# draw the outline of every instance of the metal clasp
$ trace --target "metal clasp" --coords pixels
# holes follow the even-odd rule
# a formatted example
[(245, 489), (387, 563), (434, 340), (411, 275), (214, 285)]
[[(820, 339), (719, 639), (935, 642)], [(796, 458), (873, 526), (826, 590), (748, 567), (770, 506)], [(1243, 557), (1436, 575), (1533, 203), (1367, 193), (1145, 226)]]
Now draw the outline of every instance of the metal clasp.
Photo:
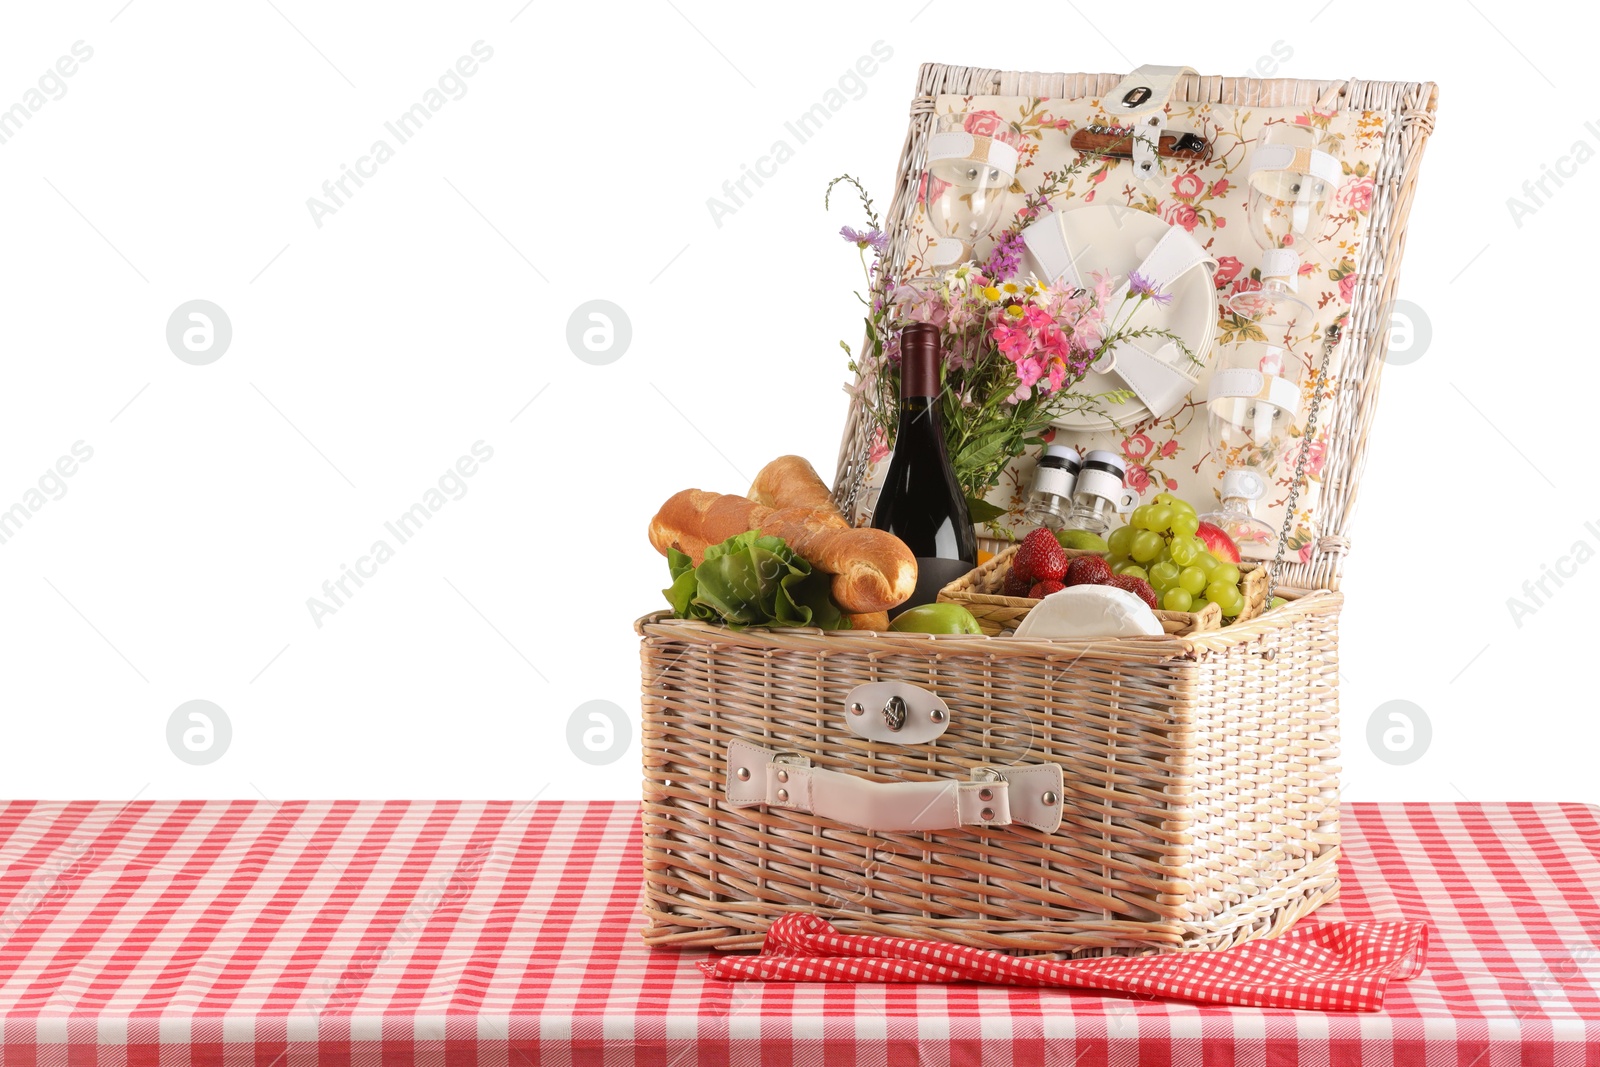
[(857, 685), (844, 696), (840, 719), (851, 734), (874, 741), (905, 745), (928, 744), (938, 739), (954, 719), (955, 712), (935, 693), (911, 683), (900, 681), (878, 681)]

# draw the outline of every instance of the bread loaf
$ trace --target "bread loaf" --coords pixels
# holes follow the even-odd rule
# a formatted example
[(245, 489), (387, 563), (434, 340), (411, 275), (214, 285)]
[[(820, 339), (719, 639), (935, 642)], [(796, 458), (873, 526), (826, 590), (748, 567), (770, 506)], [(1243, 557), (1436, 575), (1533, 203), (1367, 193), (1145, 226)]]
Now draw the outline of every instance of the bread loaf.
[(804, 508), (784, 508), (761, 519), (760, 531), (783, 538), (795, 552), (819, 569), (834, 575), (832, 590), (835, 601), (848, 613), (868, 613), (888, 610), (910, 598), (916, 587), (917, 564), (908, 547), (891, 533), (873, 529), (857, 529), (836, 525), (827, 514)]
[(649, 531), (651, 543), (663, 554), (672, 546), (690, 556), (696, 564), (703, 560), (706, 548), (751, 529), (782, 538), (793, 551), (817, 569), (834, 576), (831, 589), (834, 600), (846, 613), (863, 614), (884, 611), (908, 600), (915, 588), (917, 572), (915, 559), (903, 542), (884, 531), (838, 526), (829, 514), (798, 506), (774, 510), (742, 497), (686, 489), (670, 498), (652, 520)]
[(758, 527), (773, 510), (741, 497), (690, 489), (677, 493), (665, 503), (651, 521), (649, 535), (652, 545), (665, 556), (668, 547), (675, 547), (689, 556), (696, 565), (702, 562), (706, 548)]
[(846, 616), (853, 630), (862, 631), (889, 631), (889, 619), (886, 611), (862, 614), (851, 614)]
[(779, 457), (765, 466), (756, 476), (748, 495), (751, 500), (774, 509), (801, 507), (814, 510), (836, 518), (839, 526), (849, 525), (836, 507), (830, 490), (808, 461), (801, 457), (791, 455)]

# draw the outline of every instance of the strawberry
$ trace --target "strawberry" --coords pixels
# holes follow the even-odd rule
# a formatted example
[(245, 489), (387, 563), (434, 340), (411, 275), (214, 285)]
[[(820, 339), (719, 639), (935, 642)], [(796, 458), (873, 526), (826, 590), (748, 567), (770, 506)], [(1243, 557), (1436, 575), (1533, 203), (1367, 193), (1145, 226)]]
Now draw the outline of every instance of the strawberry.
[(1153, 610), (1158, 609), (1158, 601), (1152, 586), (1145, 580), (1134, 576), (1122, 575), (1112, 575), (1107, 584), (1134, 594), (1141, 599)]
[(1012, 566), (1014, 571), (1034, 581), (1060, 581), (1067, 575), (1068, 559), (1056, 538), (1048, 529), (1039, 528), (1027, 535), (1013, 560)]
[(1034, 584), (1029, 591), (1028, 596), (1033, 599), (1041, 599), (1055, 592), (1060, 591), (1065, 587), (1060, 581), (1044, 580)]
[(1002, 591), (1004, 596), (1026, 598), (1033, 583), (1031, 579), (1023, 575), (1013, 567), (1007, 572)]
[(1071, 559), (1063, 584), (1069, 586), (1092, 584), (1106, 584), (1112, 576), (1110, 569), (1105, 560), (1098, 556), (1082, 556)]

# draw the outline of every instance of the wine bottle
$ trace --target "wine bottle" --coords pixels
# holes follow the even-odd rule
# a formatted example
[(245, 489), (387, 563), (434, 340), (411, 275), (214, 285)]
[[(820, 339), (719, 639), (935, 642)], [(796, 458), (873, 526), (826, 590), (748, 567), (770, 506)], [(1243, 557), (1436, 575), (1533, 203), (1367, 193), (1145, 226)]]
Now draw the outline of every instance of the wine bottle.
[(939, 403), (941, 358), (939, 332), (933, 325), (916, 322), (900, 333), (901, 401), (895, 447), (873, 517), (872, 527), (894, 534), (908, 546), (917, 560), (918, 578), (913, 596), (889, 614), (936, 601), (938, 591), (976, 567), (977, 544), (966, 501), (959, 487), (950, 462)]

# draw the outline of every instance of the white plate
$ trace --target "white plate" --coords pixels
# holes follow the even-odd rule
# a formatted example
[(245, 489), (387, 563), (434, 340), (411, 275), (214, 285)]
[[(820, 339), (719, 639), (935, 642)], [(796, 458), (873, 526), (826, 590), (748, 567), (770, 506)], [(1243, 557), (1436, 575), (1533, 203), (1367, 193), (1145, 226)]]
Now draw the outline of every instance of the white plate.
[[(1079, 277), (1086, 280), (1098, 272), (1112, 281), (1113, 292), (1137, 269), (1171, 227), (1156, 215), (1117, 205), (1091, 205), (1051, 215), (1059, 227)], [(1217, 325), (1218, 302), (1210, 271), (1198, 268), (1187, 271), (1169, 288), (1170, 301), (1164, 306), (1146, 300), (1132, 316), (1131, 325), (1162, 327), (1180, 336), (1203, 365), (1196, 365), (1172, 345), (1170, 365), (1195, 383), (1209, 357)], [(1149, 408), (1136, 397), (1107, 409), (1113, 419), (1077, 412), (1055, 421), (1056, 427), (1079, 432), (1097, 432), (1114, 429), (1118, 422), (1124, 430), (1151, 414)], [(1091, 370), (1075, 389), (1080, 392), (1101, 393), (1127, 388), (1115, 371), (1104, 373)], [(1048, 280), (1045, 270), (1030, 252), (1025, 263), (1037, 277)], [(1116, 308), (1106, 308), (1108, 318)]]

